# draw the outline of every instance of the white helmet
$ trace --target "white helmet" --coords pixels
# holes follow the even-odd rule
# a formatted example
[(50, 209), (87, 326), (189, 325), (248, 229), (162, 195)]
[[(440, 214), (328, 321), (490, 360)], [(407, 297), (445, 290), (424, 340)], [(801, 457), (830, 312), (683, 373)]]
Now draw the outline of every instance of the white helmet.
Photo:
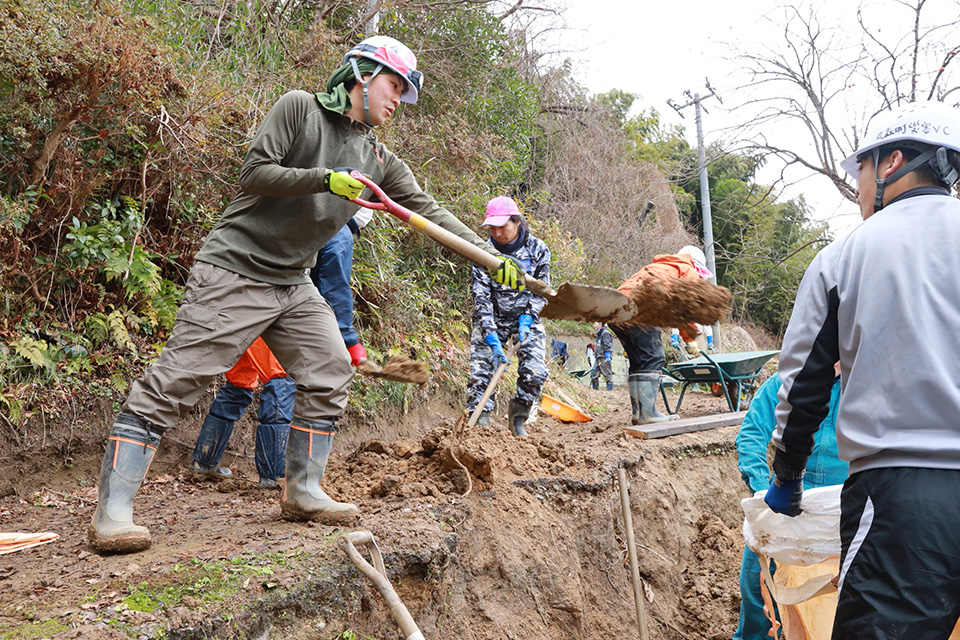
[(698, 273), (702, 279), (710, 279), (713, 277), (706, 265), (706, 258), (704, 252), (698, 247), (692, 245), (688, 245), (681, 248), (677, 253), (679, 256), (685, 254), (690, 256)]
[(687, 254), (696, 261), (706, 265), (706, 258), (704, 252), (696, 246), (688, 245), (681, 248), (676, 254)]
[(960, 152), (960, 111), (940, 102), (919, 102), (908, 104), (877, 118), (866, 135), (862, 144), (856, 151), (841, 162), (841, 167), (854, 178), (859, 178), (859, 162), (857, 158), (869, 151), (891, 143), (902, 142), (912, 142), (919, 143), (918, 150), (926, 146), (942, 147)]
[[(416, 57), (409, 48), (392, 37), (377, 35), (365, 39), (353, 47), (345, 54), (343, 62), (346, 63), (358, 57), (366, 58), (378, 63), (400, 76), (405, 82), (405, 88), (400, 101), (412, 104), (417, 102), (419, 92), (422, 88), (424, 79), (423, 74), (416, 69), (417, 65)], [(360, 76), (355, 65), (354, 72), (360, 82)]]
[[(960, 153), (960, 114), (957, 110), (939, 102), (909, 103), (881, 118), (872, 126), (860, 148), (841, 162), (841, 166), (853, 177), (859, 180), (860, 166), (859, 158), (868, 152), (872, 152), (876, 183), (874, 211), (883, 209), (883, 198), (885, 186), (891, 184), (905, 175), (927, 164), (931, 167), (938, 179), (949, 187), (955, 183), (960, 173), (948, 162), (947, 149)], [(886, 145), (894, 145), (921, 153), (883, 180), (875, 172), (880, 159), (880, 148)]]

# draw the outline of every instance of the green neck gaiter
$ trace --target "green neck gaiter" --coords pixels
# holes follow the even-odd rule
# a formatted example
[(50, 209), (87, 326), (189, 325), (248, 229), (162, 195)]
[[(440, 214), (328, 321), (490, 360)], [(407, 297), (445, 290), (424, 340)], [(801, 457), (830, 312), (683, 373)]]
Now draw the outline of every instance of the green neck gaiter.
[[(337, 69), (332, 75), (326, 84), (326, 93), (317, 93), (316, 97), (322, 106), (327, 109), (344, 115), (352, 106), (351, 99), (344, 83), (355, 78), (352, 65), (348, 62)], [(357, 64), (361, 75), (373, 74), (376, 70), (380, 63), (364, 58), (357, 58)]]

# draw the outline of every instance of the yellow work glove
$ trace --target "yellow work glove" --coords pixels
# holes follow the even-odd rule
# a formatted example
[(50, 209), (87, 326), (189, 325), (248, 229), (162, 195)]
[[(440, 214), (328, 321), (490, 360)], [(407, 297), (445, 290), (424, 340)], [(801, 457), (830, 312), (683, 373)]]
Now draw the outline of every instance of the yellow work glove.
[(700, 355), (701, 351), (697, 342), (695, 341), (691, 341), (685, 343), (685, 349), (688, 354), (692, 356), (696, 356)]
[(325, 171), (323, 181), (324, 185), (328, 192), (348, 200), (352, 200), (358, 198), (365, 187), (364, 184), (349, 175), (354, 169), (347, 167), (339, 167)]
[(525, 290), (524, 273), (522, 268), (516, 260), (508, 256), (501, 256), (502, 261), (498, 267), (489, 270), (491, 278), (497, 283), (519, 291)]

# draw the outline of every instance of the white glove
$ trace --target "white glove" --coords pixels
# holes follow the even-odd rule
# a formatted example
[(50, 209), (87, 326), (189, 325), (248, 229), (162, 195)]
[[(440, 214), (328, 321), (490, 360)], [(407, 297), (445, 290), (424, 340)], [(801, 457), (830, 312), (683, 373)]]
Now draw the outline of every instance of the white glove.
[(357, 224), (358, 229), (362, 229), (364, 227), (371, 221), (374, 211), (371, 209), (364, 207), (359, 209), (353, 217), (354, 222)]

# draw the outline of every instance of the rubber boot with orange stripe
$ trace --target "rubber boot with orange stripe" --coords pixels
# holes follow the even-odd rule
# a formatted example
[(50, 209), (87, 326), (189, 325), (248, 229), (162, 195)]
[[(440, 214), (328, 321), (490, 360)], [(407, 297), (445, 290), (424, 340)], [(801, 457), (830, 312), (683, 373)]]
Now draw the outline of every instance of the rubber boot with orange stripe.
[(315, 520), (327, 524), (349, 524), (359, 516), (359, 510), (354, 504), (337, 502), (328, 496), (320, 487), (337, 427), (335, 422), (327, 420), (309, 420), (295, 417), (291, 424), (287, 442), (286, 455), (285, 485), (281, 502), (281, 513), (286, 520), (301, 521)]
[(147, 549), (151, 543), (150, 531), (145, 527), (134, 524), (132, 501), (145, 477), (161, 439), (161, 433), (150, 429), (148, 423), (133, 415), (121, 413), (117, 417), (108, 440), (100, 475), (98, 491), (98, 504), (88, 531), (88, 537), (93, 546), (100, 551), (117, 553), (131, 553)]

